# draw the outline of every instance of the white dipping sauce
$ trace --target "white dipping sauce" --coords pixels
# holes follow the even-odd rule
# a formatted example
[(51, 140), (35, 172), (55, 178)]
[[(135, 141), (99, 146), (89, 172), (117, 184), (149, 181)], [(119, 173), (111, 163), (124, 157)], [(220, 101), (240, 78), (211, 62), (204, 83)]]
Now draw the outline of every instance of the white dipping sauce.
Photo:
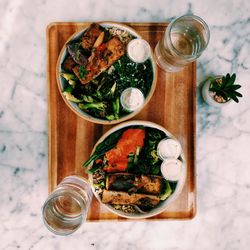
[(177, 159), (180, 155), (182, 150), (181, 147), (180, 143), (176, 140), (172, 139), (167, 139), (167, 138), (160, 141), (157, 148), (157, 152), (159, 156), (162, 160), (166, 159), (171, 158)]
[(142, 92), (137, 88), (130, 87), (130, 88), (125, 89), (122, 93), (120, 99), (121, 104), (124, 109), (128, 111), (134, 111), (141, 107), (143, 105), (144, 101), (144, 96)]
[(136, 62), (137, 63), (142, 63), (148, 59), (150, 51), (150, 46), (147, 41), (146, 41), (143, 39), (137, 38), (139, 39), (134, 39), (130, 41), (127, 47), (127, 51), (128, 55), (132, 61)]
[(182, 174), (182, 164), (183, 164), (180, 160), (174, 159), (167, 159), (166, 161), (165, 159), (161, 165), (161, 172), (163, 176), (166, 180), (175, 181), (179, 180), (181, 178)]

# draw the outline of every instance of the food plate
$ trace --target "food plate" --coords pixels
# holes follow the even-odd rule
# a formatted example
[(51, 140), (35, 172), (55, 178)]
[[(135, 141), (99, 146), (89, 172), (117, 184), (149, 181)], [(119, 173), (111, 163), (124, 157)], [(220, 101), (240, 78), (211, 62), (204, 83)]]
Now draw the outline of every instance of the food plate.
[[(177, 140), (172, 134), (163, 127), (151, 122), (145, 121), (132, 121), (125, 122), (114, 127), (104, 134), (97, 142), (92, 152), (92, 158), (97, 155), (97, 159), (90, 162), (89, 171), (94, 172), (88, 175), (94, 193), (97, 199), (112, 212), (120, 216), (131, 219), (144, 219), (158, 214), (165, 210), (180, 194), (185, 182), (186, 174), (186, 166), (184, 154), (178, 155), (178, 159), (182, 162), (182, 173), (177, 181), (168, 181), (163, 178), (160, 169), (162, 161), (157, 154), (157, 146), (162, 139), (172, 139)], [(99, 146), (99, 152), (101, 144), (105, 148), (110, 148), (98, 156), (97, 149)], [(136, 199), (136, 205), (131, 204), (132, 199)], [(123, 202), (129, 202), (126, 206)], [(116, 204), (108, 204), (114, 202)], [(136, 133), (139, 134), (136, 138)], [(120, 146), (117, 145), (120, 141)], [(151, 203), (158, 203), (156, 205)]]
[[(65, 104), (58, 89), (56, 77), (56, 66), (59, 54), (66, 41), (76, 32), (80, 31), (90, 25), (90, 23), (62, 22), (49, 24), (47, 31), (47, 54), (48, 114), (48, 191), (51, 192), (66, 176), (75, 174), (87, 177), (82, 165), (89, 157), (97, 140), (112, 126), (105, 126), (98, 124), (91, 123), (72, 112)], [(196, 140), (195, 126), (196, 122), (195, 114), (196, 102), (196, 67), (195, 63), (191, 63), (178, 73), (167, 74), (158, 68), (158, 80), (155, 92), (148, 104), (134, 119), (154, 122), (164, 127), (180, 141), (186, 161), (186, 180), (183, 189), (176, 199), (161, 213), (145, 220), (192, 219), (196, 212), (195, 150)], [(138, 32), (142, 38), (149, 42), (153, 49), (164, 33), (167, 23), (126, 23)], [(129, 220), (111, 212), (94, 197), (87, 218), (88, 221), (120, 221)]]
[[(157, 68), (152, 49), (149, 48), (149, 52), (146, 58), (148, 58), (145, 62), (137, 63), (130, 59), (127, 49), (129, 42), (141, 37), (135, 30), (126, 25), (113, 22), (101, 22), (99, 23), (94, 23), (71, 36), (64, 45), (59, 56), (57, 63), (57, 81), (60, 92), (65, 102), (71, 110), (81, 117), (94, 123), (107, 124), (115, 124), (131, 118), (140, 112), (147, 104), (152, 96), (155, 89), (157, 78)], [(132, 111), (123, 108), (120, 98), (123, 90), (131, 87), (135, 87), (141, 91), (145, 98), (143, 98), (144, 102), (139, 107)], [(91, 41), (94, 47), (88, 48)], [(76, 61), (82, 64), (81, 65), (75, 62)], [(101, 71), (103, 67), (105, 70)], [(97, 76), (92, 75), (97, 74)]]

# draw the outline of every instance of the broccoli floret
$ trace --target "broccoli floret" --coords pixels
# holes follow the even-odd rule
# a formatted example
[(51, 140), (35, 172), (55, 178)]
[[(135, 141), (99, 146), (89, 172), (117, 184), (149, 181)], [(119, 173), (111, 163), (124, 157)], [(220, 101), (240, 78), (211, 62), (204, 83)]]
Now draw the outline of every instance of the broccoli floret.
[(106, 119), (111, 121), (114, 120), (115, 120), (115, 116), (113, 115), (110, 115), (106, 116)]
[(61, 73), (60, 75), (65, 79), (69, 82), (68, 83), (74, 87), (76, 83), (77, 78), (76, 77), (74, 74), (66, 73)]
[(91, 96), (83, 95), (83, 101), (89, 103), (93, 103), (94, 101), (94, 100)]
[(154, 164), (158, 162), (159, 160), (159, 158), (156, 150), (152, 150), (150, 154), (152, 158), (152, 163)]
[(107, 106), (106, 105), (104, 102), (95, 102), (90, 103), (86, 103), (84, 104), (82, 103), (78, 105), (80, 109), (97, 109), (103, 111), (105, 110)]
[(81, 102), (83, 101), (79, 99), (72, 95), (71, 93), (64, 91), (63, 94), (67, 100), (77, 103)]
[(119, 119), (119, 113), (120, 107), (119, 98), (118, 98), (112, 102), (112, 106), (113, 114), (107, 115), (106, 118), (108, 120), (115, 120)]
[(172, 191), (171, 187), (169, 183), (170, 182), (165, 181), (164, 185), (165, 184), (164, 190), (163, 188), (161, 195), (160, 196), (160, 200), (165, 200), (171, 195)]
[(113, 111), (114, 113), (115, 119), (119, 119), (119, 115), (120, 105), (119, 98), (116, 98), (116, 100), (112, 102)]
[(116, 90), (117, 83), (115, 82), (112, 86), (110, 90), (109, 90), (105, 96), (107, 98), (113, 98)]

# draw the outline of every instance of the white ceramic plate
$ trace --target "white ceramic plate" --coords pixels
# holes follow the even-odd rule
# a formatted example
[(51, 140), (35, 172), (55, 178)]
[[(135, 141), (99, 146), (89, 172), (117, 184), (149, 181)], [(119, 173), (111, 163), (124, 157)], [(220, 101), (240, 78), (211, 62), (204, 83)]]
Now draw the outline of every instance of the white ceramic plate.
[[(176, 199), (181, 192), (182, 189), (185, 183), (186, 175), (186, 167), (185, 158), (183, 154), (183, 152), (181, 155), (181, 159), (183, 163), (183, 172), (182, 176), (178, 181), (175, 189), (171, 196), (164, 201), (160, 202), (160, 204), (159, 205), (148, 212), (142, 214), (128, 213), (122, 212), (124, 211), (117, 210), (111, 206), (112, 205), (102, 203), (101, 199), (99, 196), (95, 191), (93, 184), (93, 178), (92, 174), (89, 174), (89, 180), (92, 186), (92, 190), (93, 190), (95, 196), (101, 204), (102, 204), (112, 212), (120, 216), (131, 219), (142, 219), (154, 216), (164, 211), (168, 206), (170, 204)], [(153, 128), (157, 129), (164, 132), (165, 133), (167, 137), (171, 138), (176, 139), (174, 136), (163, 127), (155, 123), (150, 122), (146, 121), (128, 121), (130, 122), (125, 122), (114, 127), (105, 133), (98, 141), (95, 145), (93, 149), (91, 155), (95, 150), (96, 146), (104, 140), (111, 134), (118, 130), (128, 127), (133, 126), (141, 126)]]
[[(133, 112), (116, 120), (109, 121), (107, 120), (94, 117), (80, 109), (77, 104), (66, 99), (62, 93), (67, 83), (67, 82), (59, 73), (64, 71), (61, 66), (63, 62), (68, 54), (66, 47), (66, 44), (72, 40), (80, 38), (88, 27), (72, 35), (67, 41), (63, 47), (58, 58), (56, 72), (57, 81), (60, 93), (65, 102), (74, 113), (83, 118), (87, 120), (95, 123), (104, 124), (115, 124), (130, 119), (140, 112), (147, 104), (152, 96), (156, 86), (157, 78), (157, 66), (154, 57), (152, 49), (150, 50), (150, 54), (149, 58), (151, 61), (153, 69), (153, 79), (152, 83), (151, 88), (146, 98), (144, 104), (140, 108)], [(142, 38), (135, 30), (128, 26), (123, 24), (112, 22), (98, 22), (102, 27), (110, 28), (114, 27), (123, 30), (127, 31), (133, 36), (137, 38)]]

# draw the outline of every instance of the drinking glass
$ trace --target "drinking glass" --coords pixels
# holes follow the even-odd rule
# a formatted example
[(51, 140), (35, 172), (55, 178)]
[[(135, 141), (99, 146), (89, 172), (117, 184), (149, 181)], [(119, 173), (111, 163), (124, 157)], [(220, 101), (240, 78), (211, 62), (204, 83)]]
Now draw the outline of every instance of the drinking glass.
[(90, 185), (86, 179), (78, 176), (69, 176), (63, 179), (63, 180), (49, 196), (45, 202), (43, 208), (42, 214), (44, 223), (49, 230), (54, 233), (60, 235), (67, 235), (72, 233), (76, 231), (86, 219), (88, 210), (92, 199), (93, 194)]
[(173, 20), (167, 27), (163, 36), (156, 46), (155, 49), (155, 54), (156, 60), (159, 66), (164, 70), (170, 72), (176, 72), (180, 70), (189, 63), (195, 61), (202, 53), (206, 48), (208, 44), (210, 36), (209, 28), (205, 22), (200, 17), (193, 15), (185, 15)]

